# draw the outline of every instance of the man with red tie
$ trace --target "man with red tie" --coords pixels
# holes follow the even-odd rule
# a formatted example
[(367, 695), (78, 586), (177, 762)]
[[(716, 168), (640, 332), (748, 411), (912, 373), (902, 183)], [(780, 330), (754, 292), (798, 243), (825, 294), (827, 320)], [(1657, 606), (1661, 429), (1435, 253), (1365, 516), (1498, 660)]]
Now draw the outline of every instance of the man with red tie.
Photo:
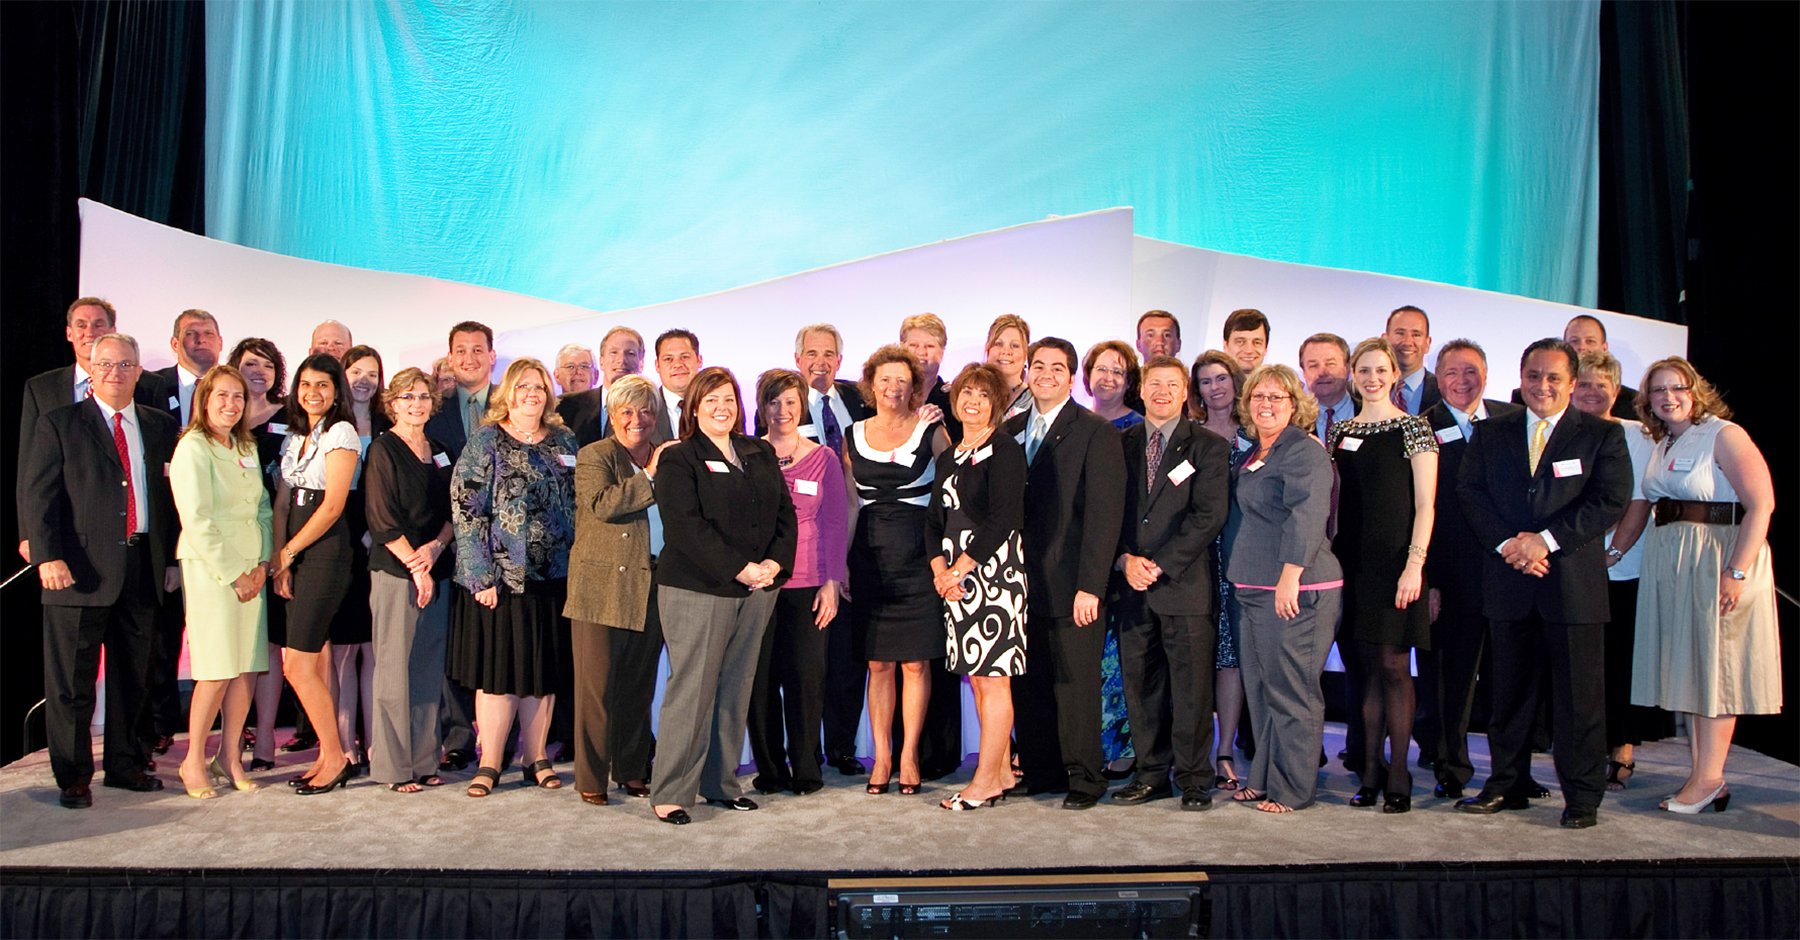
[(102, 646), (106, 649), (107, 669), (103, 785), (139, 791), (161, 790), (163, 783), (143, 770), (148, 756), (137, 733), (147, 704), (146, 687), (154, 640), (155, 612), (172, 584), (175, 514), (166, 473), (179, 429), (165, 410), (132, 401), (141, 371), (138, 343), (129, 336), (110, 332), (91, 344), (92, 396), (38, 416), (20, 484), (23, 520), (42, 588), (48, 748), (63, 807), (91, 806), (92, 751), (90, 730)]
[(1419, 415), (1441, 400), (1437, 378), (1423, 366), (1432, 344), (1428, 314), (1420, 308), (1405, 304), (1389, 314), (1383, 336), (1392, 345), (1402, 378), (1393, 386), (1394, 403), (1409, 414)]

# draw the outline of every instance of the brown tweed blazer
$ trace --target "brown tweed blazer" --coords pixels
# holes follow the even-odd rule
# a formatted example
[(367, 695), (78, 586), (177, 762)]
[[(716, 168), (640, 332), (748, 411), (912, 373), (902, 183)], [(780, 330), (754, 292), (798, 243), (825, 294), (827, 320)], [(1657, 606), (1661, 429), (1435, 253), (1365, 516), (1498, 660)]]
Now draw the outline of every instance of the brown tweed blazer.
[(651, 478), (637, 469), (624, 447), (611, 437), (584, 446), (578, 453), (576, 469), (575, 541), (571, 550), (564, 615), (573, 620), (642, 632), (652, 580), (648, 508), (655, 502)]

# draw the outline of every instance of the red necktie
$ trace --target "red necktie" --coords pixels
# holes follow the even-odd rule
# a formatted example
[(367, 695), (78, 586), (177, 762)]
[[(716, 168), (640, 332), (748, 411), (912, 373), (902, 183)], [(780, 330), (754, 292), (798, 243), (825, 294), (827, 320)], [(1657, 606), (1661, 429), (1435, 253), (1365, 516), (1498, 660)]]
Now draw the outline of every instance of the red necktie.
[(132, 470), (128, 447), (122, 422), (122, 414), (116, 412), (113, 416), (113, 438), (124, 473), (126, 512), (126, 534), (128, 538), (136, 534), (138, 526)]
[(1390, 396), (1392, 403), (1398, 407), (1404, 412), (1410, 413), (1407, 407), (1406, 400), (1402, 390), (1403, 386), (1399, 381), (1392, 387)]

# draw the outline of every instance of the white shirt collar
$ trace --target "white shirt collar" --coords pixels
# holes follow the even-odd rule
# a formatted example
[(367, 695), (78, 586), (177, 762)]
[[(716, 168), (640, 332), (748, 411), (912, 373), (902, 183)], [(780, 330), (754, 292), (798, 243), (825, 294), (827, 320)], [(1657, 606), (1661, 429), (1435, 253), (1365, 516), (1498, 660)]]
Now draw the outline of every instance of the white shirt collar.
[(1422, 385), (1426, 370), (1422, 364), (1420, 367), (1402, 378), (1401, 382), (1409, 391), (1419, 389)]
[(107, 425), (110, 430), (114, 414), (123, 415), (123, 424), (134, 429), (138, 426), (136, 410), (130, 402), (124, 409), (113, 409), (104, 402), (96, 395), (93, 400), (100, 409)]
[(1041, 413), (1045, 419), (1044, 423), (1047, 432), (1048, 427), (1053, 426), (1060, 413), (1068, 404), (1071, 399), (1066, 397), (1047, 413), (1039, 412), (1035, 398), (1030, 412), (1034, 417)]
[(177, 377), (179, 385), (184, 388), (194, 386), (199, 381), (199, 376), (189, 370), (178, 362), (176, 366), (177, 372)]

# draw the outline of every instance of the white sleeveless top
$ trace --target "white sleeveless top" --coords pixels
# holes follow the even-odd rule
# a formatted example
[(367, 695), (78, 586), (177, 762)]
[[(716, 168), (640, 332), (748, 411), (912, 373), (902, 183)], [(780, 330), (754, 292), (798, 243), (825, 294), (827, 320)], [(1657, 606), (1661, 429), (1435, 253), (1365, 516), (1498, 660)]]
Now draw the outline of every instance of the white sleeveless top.
[(1715, 441), (1725, 427), (1732, 426), (1732, 422), (1721, 418), (1709, 417), (1693, 425), (1677, 439), (1666, 437), (1653, 450), (1642, 481), (1642, 496), (1652, 502), (1662, 498), (1716, 502), (1736, 502), (1740, 499), (1714, 458)]

